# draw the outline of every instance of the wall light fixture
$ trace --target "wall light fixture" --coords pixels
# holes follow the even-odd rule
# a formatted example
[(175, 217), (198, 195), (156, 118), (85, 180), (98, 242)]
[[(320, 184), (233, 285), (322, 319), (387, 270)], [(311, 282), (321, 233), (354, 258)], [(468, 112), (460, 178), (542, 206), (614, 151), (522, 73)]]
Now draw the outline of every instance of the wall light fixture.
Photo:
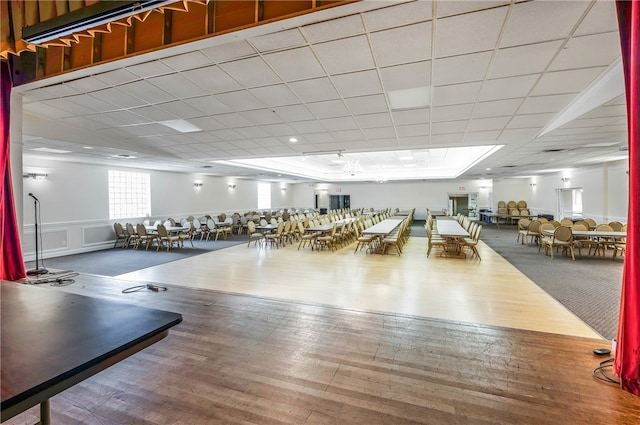
[(27, 178), (37, 180), (43, 180), (47, 178), (48, 176), (48, 174), (40, 173), (25, 173), (24, 175), (23, 173), (23, 178)]

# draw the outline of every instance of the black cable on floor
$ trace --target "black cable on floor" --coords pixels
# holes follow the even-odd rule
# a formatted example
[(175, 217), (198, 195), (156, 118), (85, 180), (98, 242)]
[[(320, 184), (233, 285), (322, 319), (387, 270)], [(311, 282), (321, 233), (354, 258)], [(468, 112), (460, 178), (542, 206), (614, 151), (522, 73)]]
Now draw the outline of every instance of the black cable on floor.
[(613, 364), (614, 358), (609, 358), (609, 359), (602, 361), (599, 366), (592, 371), (593, 377), (601, 381), (606, 383), (619, 385), (620, 383), (619, 381), (607, 374), (606, 369), (612, 368)]
[(137, 292), (142, 290), (147, 289), (151, 290), (155, 292), (163, 291), (167, 291), (167, 287), (164, 287), (151, 284), (145, 284), (143, 285), (139, 285), (127, 288), (123, 290), (122, 289), (122, 293), (130, 293)]

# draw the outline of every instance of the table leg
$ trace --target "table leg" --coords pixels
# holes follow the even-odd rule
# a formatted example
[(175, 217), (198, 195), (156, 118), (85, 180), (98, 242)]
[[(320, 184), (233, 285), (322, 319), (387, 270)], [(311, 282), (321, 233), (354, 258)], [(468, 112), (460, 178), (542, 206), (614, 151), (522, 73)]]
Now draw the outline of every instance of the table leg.
[(40, 403), (40, 422), (38, 422), (38, 425), (50, 425), (51, 421), (50, 416), (50, 399), (48, 399)]

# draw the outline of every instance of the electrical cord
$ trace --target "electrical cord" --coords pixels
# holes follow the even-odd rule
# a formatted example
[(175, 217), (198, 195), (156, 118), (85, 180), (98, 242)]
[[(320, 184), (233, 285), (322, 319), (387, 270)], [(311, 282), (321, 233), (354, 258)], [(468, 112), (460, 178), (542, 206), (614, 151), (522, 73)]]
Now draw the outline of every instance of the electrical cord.
[(150, 284), (145, 284), (143, 285), (139, 285), (127, 288), (122, 290), (122, 293), (131, 293), (140, 291), (146, 289), (148, 289), (155, 292), (165, 291), (169, 288)]
[(613, 364), (614, 358), (609, 358), (609, 359), (602, 361), (599, 366), (595, 368), (592, 372), (593, 377), (601, 381), (606, 383), (619, 385), (621, 383), (606, 373), (606, 369), (612, 368)]

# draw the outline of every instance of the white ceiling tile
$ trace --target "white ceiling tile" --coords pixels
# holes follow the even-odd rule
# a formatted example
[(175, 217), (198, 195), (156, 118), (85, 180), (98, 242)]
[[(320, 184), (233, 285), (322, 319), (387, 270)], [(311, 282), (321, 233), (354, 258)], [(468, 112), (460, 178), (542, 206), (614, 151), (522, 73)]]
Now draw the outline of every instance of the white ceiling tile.
[(280, 84), (278, 85), (255, 88), (249, 90), (254, 96), (270, 107), (298, 104), (300, 101), (290, 89), (285, 84)]
[(335, 139), (342, 142), (348, 141), (363, 140), (364, 138), (363, 133), (359, 130), (346, 130), (342, 131), (336, 131), (332, 133)]
[(378, 113), (378, 114), (357, 115), (355, 118), (360, 128), (364, 129), (384, 127), (392, 125), (391, 116), (387, 113)]
[(229, 107), (218, 100), (215, 96), (202, 96), (183, 100), (185, 103), (197, 109), (202, 112), (206, 115), (212, 115), (222, 113), (233, 112)]
[[(97, 78), (89, 77), (85, 77), (69, 81), (64, 83), (64, 85), (70, 87), (75, 90), (82, 93), (96, 91), (110, 86), (111, 85)], [(49, 86), (42, 92), (47, 93), (51, 86)], [(53, 92), (51, 97), (54, 97)]]
[(264, 103), (263, 103), (250, 93), (246, 90), (242, 90), (238, 91), (218, 94), (217, 98), (232, 109), (238, 111), (255, 109), (259, 109), (265, 107)]
[(619, 46), (619, 37), (616, 31), (611, 33), (599, 34), (572, 38), (566, 45), (550, 66), (549, 70), (575, 69), (581, 67), (608, 66), (620, 57), (620, 50), (611, 47), (615, 45)]
[(420, 62), (383, 68), (379, 69), (383, 85), (386, 91), (400, 90), (430, 86), (431, 84), (431, 61)]
[(545, 70), (562, 43), (562, 41), (552, 41), (548, 42), (500, 49), (497, 52), (489, 74), (489, 78), (496, 78), (537, 73), (539, 73)]
[(145, 107), (135, 108), (131, 109), (130, 111), (135, 113), (152, 121), (162, 121), (178, 119), (179, 117), (166, 111), (160, 109), (153, 106), (143, 106)]
[(201, 52), (215, 62), (222, 62), (235, 59), (248, 57), (256, 54), (256, 52), (252, 46), (245, 40), (239, 40), (241, 41), (236, 41), (214, 46), (210, 48), (204, 49)]
[(291, 122), (300, 121), (313, 120), (314, 118), (313, 114), (303, 105), (293, 105), (278, 107), (273, 108), (275, 112), (284, 122)]
[(310, 48), (304, 47), (263, 55), (266, 61), (284, 81), (293, 81), (320, 77), (326, 74)]
[(182, 101), (174, 101), (155, 105), (157, 107), (182, 118), (191, 118), (200, 117), (204, 114), (199, 110)]
[[(76, 95), (81, 94), (85, 92), (85, 90), (78, 90), (71, 84), (63, 83), (59, 83), (61, 84), (56, 84), (48, 86), (45, 91), (53, 97), (62, 97)], [(98, 84), (101, 86), (105, 87), (105, 84)]]
[[(58, 97), (53, 93), (49, 91), (47, 86), (47, 88), (42, 88), (30, 90), (23, 93), (23, 104), (27, 104), (31, 102), (36, 101), (50, 99)], [(101, 88), (108, 87), (108, 85), (102, 82), (97, 81), (97, 85)], [(89, 90), (78, 90), (81, 92), (91, 91), (93, 87), (89, 87)]]
[(129, 66), (126, 67), (127, 70), (133, 73), (142, 78), (147, 78), (167, 74), (174, 73), (173, 69), (165, 64), (159, 61), (151, 61), (147, 62)]
[(500, 0), (494, 1), (486, 0), (476, 1), (467, 0), (463, 1), (437, 1), (437, 16), (440, 17), (456, 14), (463, 13), (485, 9), (507, 4), (510, 2), (508, 1)]
[(263, 53), (272, 51), (297, 47), (307, 44), (299, 29), (293, 27), (293, 29), (281, 31), (256, 37), (250, 38), (249, 41), (257, 51)]
[(493, 52), (478, 53), (435, 59), (434, 62), (433, 76), (432, 81), (434, 86), (483, 80), (485, 75)]
[(372, 33), (370, 37), (377, 65), (381, 67), (419, 61), (427, 60), (431, 58), (432, 30), (432, 26), (431, 22), (426, 22)]
[(435, 57), (450, 56), (481, 51), (492, 50), (495, 48), (508, 7), (500, 7), (498, 8), (474, 13), (439, 19), (436, 28), (436, 46)]
[(135, 107), (142, 106), (148, 103), (136, 97), (132, 96), (125, 91), (118, 88), (107, 88), (99, 91), (92, 92), (92, 96), (102, 101), (105, 101), (120, 108), (130, 108)]
[(266, 137), (270, 135), (261, 128), (262, 127), (256, 126), (247, 126), (249, 127), (234, 128), (238, 133), (247, 138), (254, 139)]
[(288, 124), (298, 133), (303, 134), (320, 133), (326, 131), (325, 127), (322, 126), (319, 121), (315, 120), (306, 121), (292, 122)]
[(275, 84), (281, 82), (281, 80), (261, 58), (257, 57), (251, 57), (253, 58), (241, 59), (232, 62), (228, 62), (219, 65), (224, 71), (234, 76), (234, 79), (241, 83), (245, 87), (251, 87)]
[(270, 109), (262, 109), (258, 110), (253, 110), (249, 111), (241, 112), (241, 115), (248, 119), (251, 122), (256, 125), (263, 125), (268, 124), (281, 123), (282, 119), (278, 116)]
[(521, 107), (518, 113), (524, 114), (558, 112), (564, 108), (575, 98), (576, 94), (565, 94), (561, 95), (531, 97), (527, 98)]
[(502, 142), (521, 141), (527, 141), (531, 140), (541, 131), (537, 128), (524, 128), (522, 129), (507, 129), (503, 130), (501, 134), (497, 139)]
[(276, 146), (282, 145), (283, 143), (281, 140), (275, 137), (265, 137), (257, 139), (254, 141), (261, 146), (267, 147)]
[(542, 128), (548, 124), (556, 115), (553, 113), (544, 113), (542, 114), (520, 114), (513, 117), (507, 126), (507, 128)]
[(474, 105), (473, 103), (468, 103), (466, 104), (453, 105), (447, 106), (443, 106), (433, 107), (431, 110), (431, 118), (432, 122), (452, 121), (468, 119), (471, 115)]
[(373, 149), (389, 149), (390, 146), (396, 147), (400, 145), (397, 138), (391, 138), (389, 139), (372, 139), (368, 141), (369, 146)]
[(549, 72), (545, 73), (538, 82), (531, 93), (532, 96), (536, 96), (553, 94), (572, 93), (581, 92), (597, 77), (607, 68), (586, 68), (580, 69), (563, 71)]
[(151, 104), (164, 102), (174, 100), (173, 96), (167, 92), (144, 80), (134, 82), (125, 84), (119, 87), (122, 90)]
[(243, 136), (234, 130), (228, 129), (224, 129), (220, 130), (217, 130), (211, 131), (212, 134), (224, 141), (230, 141), (243, 139)]
[(524, 98), (515, 98), (517, 99), (497, 100), (499, 101), (479, 102), (475, 107), (472, 114), (472, 118), (481, 118), (505, 116), (510, 116), (514, 114), (522, 102)]
[(277, 123), (273, 124), (262, 125), (262, 129), (268, 133), (273, 136), (284, 136), (288, 137), (296, 134), (296, 131), (290, 126), (286, 124), (282, 123)]
[(184, 77), (181, 74), (171, 74), (147, 79), (148, 82), (173, 95), (175, 98), (180, 99), (191, 97), (199, 96), (203, 94), (201, 88)]
[(202, 53), (199, 51), (195, 51), (179, 55), (164, 58), (160, 61), (176, 71), (188, 70), (205, 66), (212, 65), (212, 61)]
[(466, 129), (468, 121), (466, 120), (462, 120), (458, 121), (452, 121), (432, 123), (431, 126), (431, 135), (447, 134), (458, 133), (463, 133)]
[(348, 151), (355, 151), (363, 149), (368, 149), (369, 145), (367, 141), (361, 139), (361, 140), (344, 141), (340, 141), (342, 145), (343, 148)]
[(334, 138), (333, 137), (330, 133), (326, 132), (320, 132), (316, 133), (306, 134), (305, 137), (309, 142), (314, 144), (335, 142)]
[(363, 133), (367, 140), (386, 138), (396, 138), (396, 133), (393, 127), (382, 127), (380, 128), (367, 128), (362, 130)]
[(215, 119), (219, 122), (223, 124), (227, 127), (235, 128), (236, 127), (244, 127), (252, 125), (253, 123), (249, 121), (249, 120), (239, 113), (229, 113), (227, 114), (220, 114), (215, 116)]
[(309, 103), (306, 105), (312, 114), (317, 118), (330, 118), (348, 115), (348, 111), (342, 100), (330, 100), (328, 101)]
[(374, 62), (366, 36), (357, 36), (323, 43), (315, 46), (314, 49), (324, 68), (330, 74), (336, 74), (370, 69), (374, 67)]
[(422, 21), (428, 20), (432, 18), (432, 3), (427, 1), (415, 1), (397, 5), (393, 5), (393, 7), (385, 8), (367, 12), (363, 14), (368, 31), (375, 31), (381, 29), (395, 27)]
[(332, 77), (333, 82), (338, 91), (343, 98), (361, 96), (379, 93), (383, 92), (378, 73), (374, 70), (365, 71), (343, 74), (336, 75)]
[(509, 121), (511, 117), (506, 116), (504, 117), (476, 118), (471, 120), (467, 128), (468, 132), (482, 131), (495, 130), (501, 130), (506, 126)]
[(305, 102), (315, 102), (324, 100), (337, 99), (339, 96), (328, 78), (320, 78), (316, 79), (294, 82), (290, 84), (291, 89), (295, 92), (295, 94)]
[(252, 149), (260, 147), (257, 143), (251, 140), (237, 140), (232, 142), (231, 143), (231, 144), (238, 148), (245, 149)]
[(404, 125), (396, 126), (397, 133), (398, 137), (403, 138), (413, 136), (429, 136), (429, 124), (413, 124), (411, 125)]
[(465, 133), (464, 140), (465, 143), (484, 143), (488, 144), (495, 143), (501, 132), (498, 130), (490, 130), (492, 131), (487, 131), (469, 132)]
[(454, 85), (434, 87), (433, 90), (433, 100), (432, 104), (435, 106), (439, 106), (474, 102), (478, 96), (478, 92), (481, 86), (481, 82), (476, 82), (472, 83), (466, 83)]
[(580, 24), (574, 35), (577, 36), (607, 32), (618, 31), (618, 23), (617, 19), (616, 6), (615, 2), (608, 0), (598, 0), (588, 13), (585, 19)]
[(335, 131), (346, 130), (357, 129), (357, 124), (352, 117), (348, 117), (329, 118), (320, 120), (321, 124), (329, 131)]
[(109, 85), (118, 85), (134, 81), (139, 80), (140, 77), (133, 73), (123, 68), (110, 71), (95, 75), (98, 80)]
[(615, 116), (622, 117), (626, 117), (627, 112), (625, 103), (607, 106), (602, 106), (597, 108), (593, 110), (581, 117), (582, 118), (608, 117)]
[(388, 107), (386, 101), (385, 96), (381, 94), (365, 96), (345, 99), (348, 108), (352, 114), (358, 114), (356, 115), (364, 114), (379, 113), (388, 111)]
[(432, 135), (429, 139), (430, 143), (430, 147), (441, 147), (456, 146), (461, 145), (464, 139), (464, 133), (453, 133), (451, 134), (444, 134)]
[(210, 67), (200, 68), (188, 71), (182, 72), (182, 75), (189, 79), (203, 89), (205, 93), (209, 93), (212, 94), (236, 90), (242, 86), (221, 69), (215, 65)]
[(340, 18), (309, 25), (302, 27), (302, 31), (311, 43), (317, 43), (351, 36), (364, 33), (364, 29), (360, 16), (355, 15)]
[(485, 81), (482, 87), (479, 100), (482, 101), (495, 100), (525, 97), (529, 92), (535, 83), (538, 77), (537, 74), (523, 76), (511, 77)]
[(117, 109), (115, 106), (90, 95), (78, 95), (65, 98), (67, 102), (75, 104), (78, 109), (74, 110), (75, 113), (80, 114), (84, 114), (94, 112), (103, 112), (112, 110)]
[(406, 110), (396, 111), (392, 111), (393, 120), (395, 125), (399, 125), (422, 124), (429, 123), (430, 113), (430, 109), (426, 108), (421, 108), (417, 109)]
[(507, 26), (499, 47), (504, 47), (535, 43), (564, 38), (568, 36), (578, 20), (590, 3), (585, 1), (555, 1), (551, 2), (537, 1), (520, 3), (513, 5)]
[(90, 118), (103, 123), (114, 126), (132, 124), (140, 124), (148, 121), (148, 120), (136, 114), (132, 113), (128, 111), (114, 111), (112, 112), (104, 112), (88, 118)]

